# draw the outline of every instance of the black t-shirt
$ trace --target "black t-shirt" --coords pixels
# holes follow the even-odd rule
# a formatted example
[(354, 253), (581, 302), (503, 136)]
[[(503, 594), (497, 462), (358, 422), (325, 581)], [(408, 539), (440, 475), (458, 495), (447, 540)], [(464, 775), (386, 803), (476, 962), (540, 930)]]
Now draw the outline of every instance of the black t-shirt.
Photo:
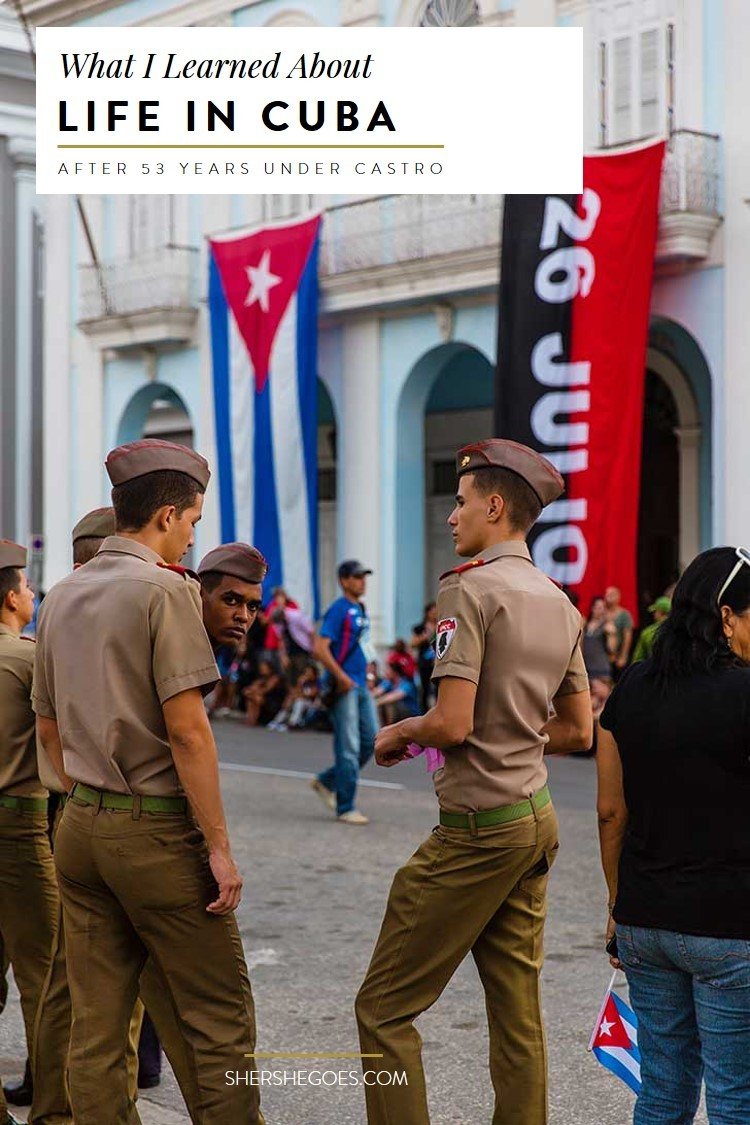
[(615, 737), (621, 757), (628, 822), (620, 863), (614, 919), (619, 923), (698, 935), (750, 939), (750, 668), (730, 668), (692, 675), (665, 693), (657, 679), (650, 674), (650, 659), (629, 668), (607, 701), (599, 722)]

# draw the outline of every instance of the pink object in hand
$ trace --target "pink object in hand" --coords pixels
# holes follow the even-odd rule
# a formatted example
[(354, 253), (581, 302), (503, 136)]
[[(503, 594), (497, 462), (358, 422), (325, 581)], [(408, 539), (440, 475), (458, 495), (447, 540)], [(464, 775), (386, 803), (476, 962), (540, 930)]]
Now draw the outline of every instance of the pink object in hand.
[(431, 773), (444, 766), (445, 762), (444, 756), (440, 750), (434, 747), (423, 747), (413, 742), (408, 744), (407, 749), (409, 757), (416, 757), (424, 753), (427, 770)]

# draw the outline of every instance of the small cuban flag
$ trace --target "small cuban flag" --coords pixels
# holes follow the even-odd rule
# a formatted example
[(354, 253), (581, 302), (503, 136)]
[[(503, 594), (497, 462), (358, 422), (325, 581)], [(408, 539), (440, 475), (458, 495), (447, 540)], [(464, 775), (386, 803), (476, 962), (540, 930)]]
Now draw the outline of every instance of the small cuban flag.
[(641, 1091), (641, 1057), (637, 1042), (637, 1017), (631, 1009), (613, 990), (617, 969), (611, 979), (590, 1040), (589, 1048), (600, 1063), (623, 1081), (637, 1094)]
[(318, 246), (321, 216), (317, 215), (209, 238), (209, 297), (221, 532), (222, 542), (245, 541), (257, 547), (269, 561), (268, 589), (282, 584), (309, 616), (317, 616), (317, 346)]

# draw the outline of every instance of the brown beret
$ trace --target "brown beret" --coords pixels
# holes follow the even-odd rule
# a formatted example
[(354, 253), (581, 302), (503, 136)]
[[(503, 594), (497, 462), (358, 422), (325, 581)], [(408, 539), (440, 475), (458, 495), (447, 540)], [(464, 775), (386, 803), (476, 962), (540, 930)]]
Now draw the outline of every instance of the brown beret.
[(493, 438), (468, 445), (460, 449), (456, 456), (457, 476), (487, 467), (502, 467), (519, 475), (534, 491), (543, 507), (560, 497), (565, 489), (562, 476), (550, 461), (530, 448), (510, 440)]
[(197, 569), (199, 576), (208, 572), (216, 572), (235, 577), (249, 583), (261, 583), (266, 576), (268, 565), (263, 555), (256, 548), (242, 542), (235, 542), (222, 545), (209, 552), (201, 561)]
[(27, 549), (11, 540), (3, 539), (0, 542), (0, 569), (9, 568), (25, 568), (27, 564)]
[(115, 522), (114, 509), (110, 507), (103, 507), (92, 510), (79, 520), (72, 531), (72, 540), (74, 544), (78, 539), (88, 538), (105, 538), (115, 534)]
[(112, 485), (118, 485), (155, 471), (176, 471), (189, 475), (205, 490), (211, 477), (207, 461), (196, 452), (184, 446), (158, 439), (143, 439), (138, 441), (117, 447), (108, 454), (104, 463)]

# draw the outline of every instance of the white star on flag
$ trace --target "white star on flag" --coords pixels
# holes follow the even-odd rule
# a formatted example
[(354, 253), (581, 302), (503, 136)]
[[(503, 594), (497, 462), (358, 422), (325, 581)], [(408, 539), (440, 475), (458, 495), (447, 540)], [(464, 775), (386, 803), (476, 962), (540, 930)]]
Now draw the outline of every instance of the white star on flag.
[(611, 1035), (611, 1029), (614, 1025), (613, 1022), (603, 1019), (600, 1028), (600, 1035)]
[(263, 312), (269, 312), (269, 291), (281, 282), (282, 278), (272, 273), (270, 269), (270, 250), (266, 249), (263, 254), (258, 266), (245, 266), (246, 272), (251, 285), (244, 302), (246, 308), (258, 301)]

